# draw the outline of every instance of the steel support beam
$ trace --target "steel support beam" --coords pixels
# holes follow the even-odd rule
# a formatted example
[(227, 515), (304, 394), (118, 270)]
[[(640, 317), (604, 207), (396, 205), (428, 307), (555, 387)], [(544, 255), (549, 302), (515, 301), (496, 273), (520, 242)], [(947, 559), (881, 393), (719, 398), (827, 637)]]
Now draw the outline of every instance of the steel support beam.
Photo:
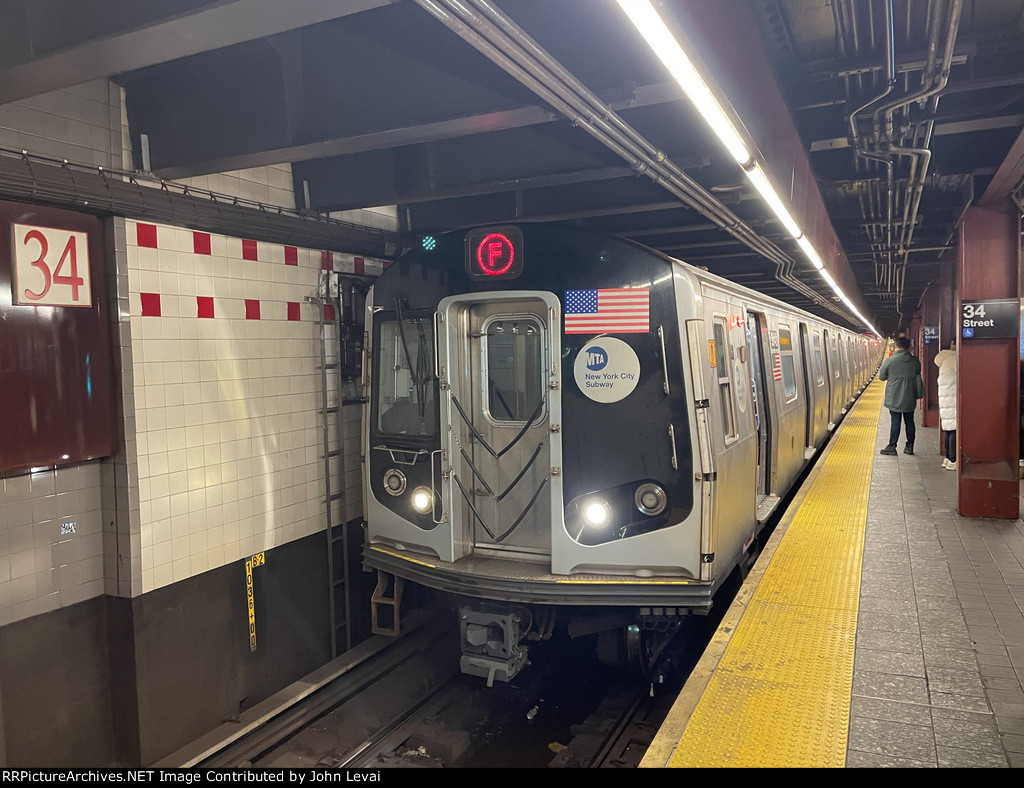
[(996, 173), (978, 202), (979, 206), (997, 206), (1005, 203), (1024, 178), (1024, 130), (1017, 138)]
[[(23, 99), (100, 78), (106, 78), (129, 71), (334, 19), (390, 4), (391, 0), (305, 0), (296, 3), (285, 0), (226, 0), (205, 6), (202, 10), (158, 19), (141, 27), (117, 29), (97, 39), (81, 41), (72, 46), (9, 67), (0, 72), (0, 104)], [(111, 2), (110, 15), (124, 14), (120, 4)]]
[[(157, 172), (162, 178), (174, 180), (208, 174), (277, 164), (335, 157), (424, 143), (454, 139), (482, 133), (527, 127), (562, 120), (560, 115), (543, 106), (525, 106), (518, 108), (432, 122), (386, 129), (348, 137), (321, 140), (268, 150), (258, 151), (161, 168)], [(612, 108), (619, 111), (681, 100), (679, 88), (666, 83), (637, 87), (628, 98), (608, 102)]]

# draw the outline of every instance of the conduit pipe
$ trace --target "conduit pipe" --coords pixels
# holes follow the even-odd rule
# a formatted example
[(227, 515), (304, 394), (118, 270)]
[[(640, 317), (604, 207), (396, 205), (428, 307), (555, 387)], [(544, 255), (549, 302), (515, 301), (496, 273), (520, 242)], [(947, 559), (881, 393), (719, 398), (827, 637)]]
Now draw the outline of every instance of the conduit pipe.
[(896, 84), (893, 0), (886, 0), (885, 44), (886, 48), (886, 85), (885, 90), (851, 113), (849, 118), (852, 147), (860, 154), (860, 142), (857, 128), (856, 117), (861, 113), (890, 94)]
[(754, 251), (775, 263), (777, 279), (815, 302), (850, 319), (850, 315), (791, 274), (794, 264), (791, 258), (775, 245), (755, 232), (712, 195), (690, 178), (662, 152), (632, 128), (498, 9), (486, 0), (416, 0), (417, 4), (566, 117), (625, 160), (638, 173), (644, 174)]

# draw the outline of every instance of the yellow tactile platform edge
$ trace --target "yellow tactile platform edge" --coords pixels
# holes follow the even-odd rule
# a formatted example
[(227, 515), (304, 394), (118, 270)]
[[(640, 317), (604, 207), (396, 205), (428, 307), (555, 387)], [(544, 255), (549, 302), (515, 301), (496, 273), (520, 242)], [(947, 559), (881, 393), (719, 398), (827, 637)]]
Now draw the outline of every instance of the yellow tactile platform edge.
[[(845, 765), (864, 530), (878, 421), (884, 385), (876, 381), (867, 388), (846, 418), (790, 521), (742, 614), (709, 676), (699, 701), (685, 700), (685, 688), (659, 736), (686, 726), (673, 751), (669, 742), (656, 740), (642, 765), (680, 767), (841, 767)], [(678, 709), (689, 721), (672, 720)]]

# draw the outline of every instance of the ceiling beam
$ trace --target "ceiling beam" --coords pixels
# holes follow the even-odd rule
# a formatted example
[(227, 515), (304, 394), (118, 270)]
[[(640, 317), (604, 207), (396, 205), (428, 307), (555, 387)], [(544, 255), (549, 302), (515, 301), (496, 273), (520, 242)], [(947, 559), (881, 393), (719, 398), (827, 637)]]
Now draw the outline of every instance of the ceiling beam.
[[(298, 3), (287, 0), (225, 0), (196, 11), (156, 20), (142, 27), (117, 29), (100, 38), (80, 42), (66, 49), (11, 66), (0, 72), (0, 104), (23, 99), (100, 78), (107, 78), (126, 72), (251, 40), (265, 37), (388, 5), (392, 0), (304, 0)], [(116, 3), (111, 2), (110, 14), (119, 13)]]
[[(993, 117), (986, 117), (969, 120), (936, 123), (933, 132), (935, 136), (944, 136), (1006, 128), (1020, 128), (1024, 123), (1024, 115), (1016, 114)], [(848, 136), (812, 141), (809, 148), (810, 152), (816, 152), (843, 149), (850, 146)]]
[[(525, 127), (562, 120), (562, 115), (545, 106), (538, 105), (485, 113), (410, 126), (391, 128), (353, 136), (292, 145), (280, 148), (192, 162), (159, 170), (157, 174), (167, 179), (177, 179), (262, 166), (348, 155), (409, 145), (452, 139), (477, 134)], [(661, 83), (637, 87), (624, 99), (619, 90), (614, 97), (602, 96), (614, 110), (619, 111), (682, 100), (681, 90), (674, 84)]]
[(1019, 188), (1024, 176), (1024, 130), (1020, 133), (996, 173), (977, 203), (981, 206), (987, 206), (996, 205), (1011, 197), (1014, 190)]

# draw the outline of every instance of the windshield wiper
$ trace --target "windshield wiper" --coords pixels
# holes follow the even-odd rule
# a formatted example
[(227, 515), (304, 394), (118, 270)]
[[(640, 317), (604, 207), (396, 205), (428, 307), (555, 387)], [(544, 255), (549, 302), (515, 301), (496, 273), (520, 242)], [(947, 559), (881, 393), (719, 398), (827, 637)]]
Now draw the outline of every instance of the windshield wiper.
[(426, 368), (426, 358), (429, 354), (428, 342), (423, 327), (421, 318), (414, 318), (419, 334), (419, 341), (417, 357), (415, 364), (412, 359), (405, 333), (404, 321), (401, 299), (395, 298), (395, 307), (398, 330), (403, 350), (412, 381), (416, 389), (419, 417), (421, 421), (425, 419), (425, 410), (428, 379), (428, 372)]

